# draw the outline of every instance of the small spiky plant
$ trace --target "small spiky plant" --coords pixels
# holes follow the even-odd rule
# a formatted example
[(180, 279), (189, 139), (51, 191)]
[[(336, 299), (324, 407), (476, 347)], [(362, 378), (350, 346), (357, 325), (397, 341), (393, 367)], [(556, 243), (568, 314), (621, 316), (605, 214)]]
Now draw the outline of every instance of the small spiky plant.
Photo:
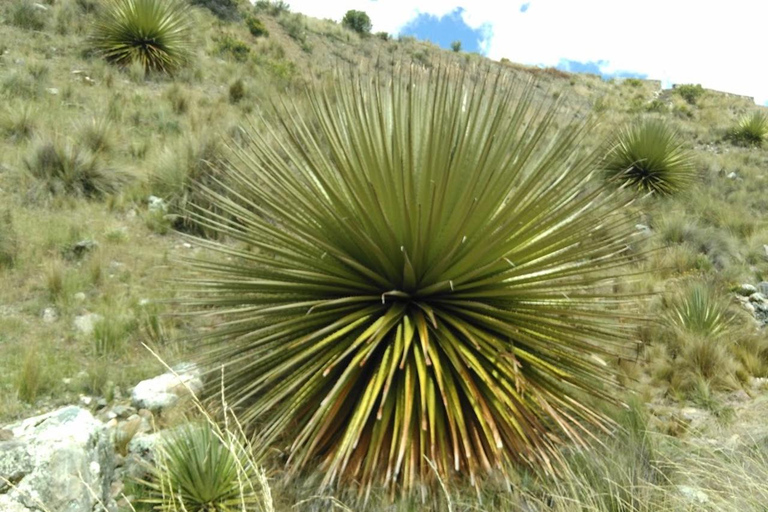
[(441, 67), (428, 71), (414, 66), (388, 76), (336, 75), (330, 88), (308, 88), (306, 109), (293, 105), (279, 107), (280, 115), (253, 132), (226, 169), (227, 191), (207, 191), (224, 213), (217, 216), (199, 208), (194, 217), (206, 227), (221, 232), (240, 245), (199, 240), (227, 258), (192, 262), (197, 274), (189, 278), (187, 304), (204, 315), (220, 315), (215, 328), (203, 335), (203, 363), (214, 369), (224, 365), (226, 394), (260, 435), (263, 446), (287, 446), (288, 473), (321, 468), (325, 484), (359, 484), (361, 493), (378, 484), (406, 491), (433, 478), (504, 471), (516, 461), (552, 471), (558, 456), (556, 446), (564, 437), (583, 444), (595, 427), (607, 425), (591, 399), (615, 400), (615, 378), (606, 360), (629, 344), (635, 325), (621, 312), (626, 297), (615, 296), (606, 285), (621, 276), (632, 226), (620, 212), (625, 202), (594, 178), (595, 156), (578, 151), (586, 129), (582, 124), (556, 130), (557, 109), (537, 101), (533, 84), (517, 85), (502, 71)]
[(685, 150), (676, 132), (663, 121), (655, 119), (647, 119), (631, 124), (620, 130), (613, 140), (602, 165), (609, 178), (629, 187), (635, 188), (641, 192), (668, 195), (683, 191), (696, 178), (691, 153)]
[(760, 111), (756, 111), (751, 114), (746, 115), (741, 118), (738, 125), (729, 135), (734, 142), (747, 146), (751, 145), (756, 146), (760, 146), (768, 137), (768, 115)]
[(260, 469), (255, 465), (247, 447), (231, 436), (224, 438), (229, 432), (222, 432), (208, 423), (194, 423), (166, 432), (157, 451), (156, 464), (150, 473), (150, 479), (143, 482), (150, 492), (151, 497), (145, 501), (156, 506), (152, 509), (166, 512), (261, 512), (264, 499), (258, 486)]
[(192, 24), (189, 12), (189, 4), (180, 0), (106, 0), (107, 4), (100, 14), (94, 26), (91, 41), (107, 60), (121, 66), (129, 66), (136, 61), (147, 71), (172, 72), (188, 62), (191, 44)]

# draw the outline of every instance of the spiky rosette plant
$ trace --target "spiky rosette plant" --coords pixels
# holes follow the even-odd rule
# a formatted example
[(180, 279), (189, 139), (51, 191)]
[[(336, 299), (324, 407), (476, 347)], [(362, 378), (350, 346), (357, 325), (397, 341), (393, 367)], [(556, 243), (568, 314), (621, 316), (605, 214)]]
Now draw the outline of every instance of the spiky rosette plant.
[(128, 66), (137, 61), (147, 71), (173, 72), (188, 61), (193, 27), (189, 11), (189, 4), (180, 0), (107, 0), (107, 4), (95, 22), (91, 39), (93, 45), (109, 61), (122, 66)]
[(353, 483), (363, 490), (381, 484), (406, 490), (433, 477), (432, 463), (441, 477), (503, 471), (517, 461), (552, 470), (559, 440), (585, 441), (594, 428), (607, 425), (591, 400), (614, 400), (614, 377), (606, 360), (628, 345), (634, 326), (622, 314), (623, 299), (613, 294), (610, 284), (621, 274), (631, 228), (618, 210), (625, 204), (592, 178), (596, 158), (579, 150), (586, 129), (583, 123), (556, 130), (557, 108), (537, 101), (533, 84), (516, 85), (502, 72), (441, 68), (429, 71), (413, 68), (385, 76), (336, 76), (330, 89), (318, 87), (307, 90), (307, 108), (284, 106), (239, 148), (226, 172), (228, 192), (208, 190), (224, 213), (218, 217), (199, 209), (195, 218), (240, 244), (199, 241), (226, 258), (192, 262), (197, 274), (188, 280), (188, 305), (216, 318), (215, 327), (203, 335), (202, 361), (214, 370), (224, 365), (226, 394), (261, 438), (260, 446), (284, 446), (289, 457), (288, 472), (322, 468), (325, 484)]
[(684, 190), (695, 178), (695, 169), (693, 165), (691, 153), (684, 148), (676, 132), (663, 121), (655, 119), (646, 119), (627, 126), (620, 130), (614, 138), (602, 165), (610, 178), (626, 186), (635, 188), (641, 192), (662, 195), (670, 195)]

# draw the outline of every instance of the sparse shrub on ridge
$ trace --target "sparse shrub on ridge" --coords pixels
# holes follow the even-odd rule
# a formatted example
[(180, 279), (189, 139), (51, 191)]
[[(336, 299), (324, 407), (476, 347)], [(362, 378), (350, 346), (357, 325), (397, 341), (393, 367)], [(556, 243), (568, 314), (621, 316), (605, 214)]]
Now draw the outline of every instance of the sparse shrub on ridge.
[(248, 15), (245, 19), (246, 26), (251, 34), (255, 37), (268, 37), (269, 33), (262, 21), (258, 18), (252, 15)]
[(611, 142), (602, 166), (610, 179), (644, 193), (652, 193), (660, 195), (669, 195), (685, 190), (694, 180), (696, 175), (691, 153), (684, 149), (683, 145), (676, 132), (662, 120), (647, 119), (629, 125), (620, 130)]
[(519, 88), (503, 70), (437, 68), (430, 72), (416, 67), (373, 78), (337, 73), (330, 90), (308, 89), (309, 110), (285, 107), (272, 125), (253, 132), (222, 172), (229, 187), (208, 199), (223, 212), (212, 216), (204, 206), (194, 215), (203, 227), (242, 243), (238, 246), (200, 241), (229, 259), (195, 260), (188, 303), (205, 315), (222, 314), (215, 328), (205, 334), (201, 360), (209, 369), (225, 367), (223, 380), (228, 399), (242, 407), (241, 420), (257, 428), (266, 449), (274, 443), (288, 447), (289, 474), (321, 469), (324, 484), (347, 484), (363, 491), (379, 484), (403, 493), (458, 471), (476, 483), (481, 474), (506, 471), (512, 461), (544, 467), (559, 460), (556, 438), (584, 444), (592, 428), (608, 422), (587, 397), (612, 401), (615, 382), (606, 360), (633, 344), (634, 321), (623, 316), (620, 301), (598, 285), (621, 276), (627, 239), (633, 231), (620, 213), (625, 203), (593, 177), (596, 156), (579, 152), (585, 126), (578, 124), (555, 128), (555, 117), (541, 113), (529, 87)]
[(352, 10), (348, 10), (342, 20), (342, 25), (362, 35), (366, 35), (370, 33), (372, 26), (370, 18), (364, 11)]
[(224, 34), (216, 43), (217, 52), (222, 55), (229, 57), (239, 62), (245, 62), (250, 56), (250, 47), (242, 41), (228, 34)]
[(745, 146), (761, 146), (764, 141), (768, 138), (768, 114), (759, 111), (755, 111), (742, 117), (739, 121), (738, 126), (728, 133), (727, 138), (737, 144)]
[(231, 21), (239, 19), (238, 2), (235, 0), (189, 0), (190, 4), (207, 9), (220, 19)]
[(259, 11), (265, 12), (273, 16), (276, 16), (282, 13), (290, 12), (290, 5), (287, 3), (281, 0), (272, 1), (268, 0), (257, 0), (254, 5), (255, 9)]
[(700, 97), (704, 94), (704, 88), (699, 84), (682, 84), (684, 85), (679, 85), (674, 88), (674, 92), (678, 93), (688, 104), (695, 105)]
[(90, 41), (106, 60), (125, 67), (137, 62), (147, 71), (158, 71), (170, 73), (187, 63), (189, 59), (193, 26), (189, 11), (189, 4), (181, 0), (107, 0), (107, 4), (100, 14), (94, 26)]
[(462, 44), (460, 40), (456, 40), (451, 43), (451, 47), (452, 51), (456, 52), (460, 52), (462, 48)]

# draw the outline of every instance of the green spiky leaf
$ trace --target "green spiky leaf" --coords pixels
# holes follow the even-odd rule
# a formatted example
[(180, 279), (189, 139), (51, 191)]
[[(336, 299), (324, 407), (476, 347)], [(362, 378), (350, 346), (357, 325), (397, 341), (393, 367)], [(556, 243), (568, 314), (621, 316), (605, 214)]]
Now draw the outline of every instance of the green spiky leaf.
[(193, 24), (189, 13), (190, 5), (181, 0), (107, 0), (107, 4), (94, 25), (91, 41), (108, 61), (125, 67), (137, 61), (147, 71), (173, 72), (189, 60)]
[(621, 312), (626, 298), (611, 293), (611, 284), (624, 270), (632, 224), (620, 212), (625, 203), (592, 176), (596, 158), (579, 150), (585, 131), (584, 123), (557, 129), (558, 107), (541, 102), (533, 83), (517, 84), (502, 72), (444, 67), (427, 71), (415, 68), (373, 77), (337, 73), (330, 87), (311, 87), (306, 93), (306, 108), (284, 104), (276, 121), (253, 130), (225, 172), (228, 193), (207, 191), (225, 214), (216, 217), (201, 208), (195, 215), (199, 222), (230, 237), (240, 245), (199, 241), (226, 258), (193, 262), (197, 275), (187, 280), (188, 306), (218, 318), (215, 329), (204, 334), (201, 359), (210, 369), (225, 365), (226, 393), (261, 437), (264, 446), (287, 446), (290, 471), (322, 468), (326, 484), (358, 482), (362, 489), (378, 484), (406, 489), (433, 477), (430, 460), (443, 478), (458, 472), (472, 478), (522, 462), (551, 470), (559, 438), (581, 443), (606, 420), (590, 405), (590, 398), (612, 400), (615, 381), (606, 360), (627, 346), (635, 326)]
[(676, 132), (663, 121), (655, 119), (646, 119), (629, 125), (618, 132), (602, 165), (609, 177), (627, 186), (635, 188), (642, 192), (663, 195), (673, 194), (684, 190), (696, 177), (691, 155), (683, 146)]

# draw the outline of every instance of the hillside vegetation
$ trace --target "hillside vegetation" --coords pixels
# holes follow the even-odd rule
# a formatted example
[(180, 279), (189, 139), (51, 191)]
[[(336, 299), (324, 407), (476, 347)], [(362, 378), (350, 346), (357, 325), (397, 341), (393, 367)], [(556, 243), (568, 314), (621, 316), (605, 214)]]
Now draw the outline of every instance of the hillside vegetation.
[[(531, 280), (521, 338), (506, 364), (473, 363), (473, 351), (457, 341), (457, 356), (434, 362), (490, 376), (474, 389), (456, 384), (455, 405), (480, 419), (461, 428), (471, 446), (456, 473), (453, 460), (421, 457), (460, 443), (436, 426), (429, 439), (402, 401), (419, 402), (423, 416), (434, 415), (436, 391), (387, 397), (391, 376), (378, 408), (402, 430), (381, 431), (347, 410), (349, 393), (385, 386), (385, 377), (356, 380), (344, 373), (339, 396), (317, 381), (347, 355), (295, 351), (261, 359), (230, 377), (214, 373), (204, 403), (156, 418), (158, 429), (183, 425), (190, 419), (230, 417), (218, 400), (220, 378), (244, 423), (242, 440), (231, 422), (208, 430), (186, 427), (193, 444), (228, 439), (219, 467), (247, 466), (246, 478), (267, 479), (275, 510), (598, 511), (764, 510), (768, 495), (768, 314), (768, 112), (748, 99), (690, 86), (661, 91), (653, 80), (613, 80), (488, 60), (479, 55), (442, 50), (427, 42), (367, 33), (369, 25), (359, 12), (344, 24), (305, 17), (281, 2), (185, 1), (189, 40), (178, 57), (155, 65), (106, 53), (94, 27), (112, 4), (95, 0), (8, 0), (0, 6), (0, 425), (91, 396), (120, 402), (137, 382), (165, 371), (148, 346), (166, 362), (229, 363), (244, 353), (239, 336), (291, 320), (278, 334), (301, 340), (314, 325), (324, 343), (337, 338), (289, 310), (296, 303), (330, 316), (336, 307), (353, 328), (370, 329), (366, 342), (392, 335), (406, 359), (411, 338), (415, 362), (401, 385), (428, 389), (424, 375), (433, 370), (428, 344), (443, 335), (492, 343), (507, 332), (494, 321), (509, 320), (496, 310), (519, 299), (500, 292), (511, 279)], [(445, 197), (469, 201), (462, 187), (485, 191), (496, 203), (443, 205), (452, 238), (409, 208), (408, 186), (390, 197), (372, 171), (389, 150), (404, 163), (410, 153), (387, 147), (387, 122), (360, 116), (352, 99), (374, 79), (409, 73), (450, 107), (438, 116), (428, 106), (412, 107), (423, 130), (462, 126), (456, 82), (492, 88), (496, 76), (531, 104), (510, 127), (500, 117), (492, 132), (510, 146), (494, 153), (478, 143), (493, 135), (477, 130), (477, 145), (449, 155), (466, 167), (485, 158), (500, 165), (507, 153), (550, 157), (547, 165), (520, 167), (527, 181), (501, 182), (490, 174), (459, 184), (437, 170), (432, 181), (446, 180)], [(328, 238), (327, 249), (359, 250), (373, 269), (397, 258), (404, 289), (373, 294), (375, 304), (454, 288), (448, 272), (431, 276), (429, 266), (464, 243), (454, 216), (462, 213), (470, 232), (490, 235), (454, 265), (475, 278), (472, 300), (487, 300), (488, 309), (426, 301), (419, 313), (394, 311), (377, 324), (326, 290), (349, 285), (347, 274), (312, 288), (307, 274), (336, 266), (310, 258), (315, 236)], [(336, 180), (335, 170), (292, 182), (294, 174), (358, 146), (367, 148), (364, 183), (312, 189), (313, 179)], [(434, 244), (414, 253), (392, 243), (382, 255), (368, 247), (368, 234), (387, 240), (386, 206), (409, 227), (390, 240), (433, 235)], [(162, 499), (162, 475), (149, 485), (133, 482), (120, 510), (177, 510)], [(347, 209), (359, 229), (342, 236), (321, 203), (322, 189), (364, 198)], [(485, 411), (471, 397), (480, 396), (495, 408), (520, 385), (539, 393), (518, 416)], [(551, 281), (522, 273), (476, 274), (496, 265), (499, 252), (558, 275)], [(508, 228), (499, 212), (535, 227), (513, 244), (491, 237)], [(238, 502), (228, 508), (203, 510), (267, 510), (263, 489)], [(380, 144), (343, 138), (321, 150), (342, 122)], [(490, 105), (518, 105), (501, 94), (478, 99), (478, 111), (492, 119)], [(365, 106), (399, 105), (396, 93), (389, 99), (365, 89)], [(320, 419), (307, 413), (326, 393), (338, 399)], [(549, 124), (529, 147), (510, 144), (527, 137), (543, 118)], [(408, 483), (390, 478), (396, 445)], [(551, 339), (566, 339), (583, 351), (553, 350)], [(298, 197), (313, 219), (280, 203)], [(498, 437), (520, 448), (511, 457), (492, 442)], [(375, 353), (378, 362), (395, 372), (395, 355)], [(249, 178), (259, 162), (276, 171), (267, 177)], [(574, 190), (559, 188), (552, 169), (567, 175)], [(245, 303), (275, 314), (232, 313)], [(462, 421), (445, 399), (445, 424)], [(363, 466), (366, 452), (383, 449), (377, 463)], [(450, 153), (431, 146), (429, 165)], [(272, 380), (252, 385), (254, 368)], [(419, 289), (412, 274), (435, 278)], [(581, 139), (557, 138), (577, 126)], [(497, 378), (508, 385), (504, 394), (488, 383)], [(433, 140), (414, 130), (407, 142)], [(570, 236), (581, 239), (574, 247), (557, 245)], [(435, 316), (452, 327), (442, 335)], [(251, 449), (245, 438), (270, 443)], [(277, 239), (296, 254), (281, 255)], [(340, 440), (349, 422), (358, 429)], [(365, 280), (353, 284), (372, 295)], [(220, 341), (218, 352), (201, 342)]]

